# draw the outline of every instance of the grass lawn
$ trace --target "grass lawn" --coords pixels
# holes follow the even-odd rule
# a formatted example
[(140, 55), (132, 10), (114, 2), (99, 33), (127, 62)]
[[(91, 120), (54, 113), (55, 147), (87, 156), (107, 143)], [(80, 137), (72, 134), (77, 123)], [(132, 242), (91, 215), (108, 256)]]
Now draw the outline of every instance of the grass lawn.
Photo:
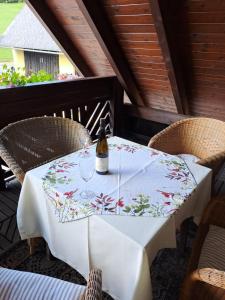
[(12, 51), (11, 49), (1, 48), (0, 49), (0, 63), (3, 62), (12, 62), (13, 60)]
[[(23, 7), (24, 3), (0, 3), (0, 35), (2, 35), (5, 31), (14, 18), (21, 9)], [(11, 49), (4, 49), (0, 48), (0, 62), (11, 61), (12, 61), (12, 53)]]

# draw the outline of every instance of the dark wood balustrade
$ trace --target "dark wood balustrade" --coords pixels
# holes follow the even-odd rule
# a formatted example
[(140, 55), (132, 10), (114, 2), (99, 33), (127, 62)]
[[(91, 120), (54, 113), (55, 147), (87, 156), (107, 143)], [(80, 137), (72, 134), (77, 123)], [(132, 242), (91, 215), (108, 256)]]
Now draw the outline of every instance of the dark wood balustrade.
[[(115, 135), (120, 135), (120, 131), (122, 127), (120, 113), (122, 109), (123, 97), (123, 90), (116, 77), (97, 77), (93, 78), (84, 78), (76, 80), (33, 85), (23, 87), (3, 89), (0, 90), (0, 128), (2, 128), (10, 123), (23, 119), (38, 116), (58, 116), (70, 118), (83, 124), (89, 131), (94, 141), (97, 137), (99, 126), (99, 122), (100, 118), (105, 118), (108, 131)], [(4, 186), (3, 180), (4, 172), (0, 169), (0, 188)]]
[(8, 124), (26, 118), (37, 116), (50, 115), (67, 117), (82, 123), (90, 132), (94, 140), (97, 134), (99, 121), (100, 117), (106, 118), (108, 125), (116, 135), (119, 128), (118, 108), (121, 107), (123, 98), (123, 90), (116, 77), (96, 77), (94, 78), (86, 78), (70, 81), (47, 83), (15, 88), (4, 89), (0, 90), (0, 129)]

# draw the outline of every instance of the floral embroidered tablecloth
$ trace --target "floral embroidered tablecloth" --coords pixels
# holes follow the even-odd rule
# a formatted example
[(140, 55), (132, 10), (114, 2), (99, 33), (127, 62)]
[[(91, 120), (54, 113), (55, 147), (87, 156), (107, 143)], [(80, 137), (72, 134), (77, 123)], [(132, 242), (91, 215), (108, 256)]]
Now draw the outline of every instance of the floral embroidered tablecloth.
[[(42, 184), (46, 197), (46, 201), (51, 201), (52, 205), (59, 222), (66, 222), (71, 221), (89, 216), (93, 214), (107, 214), (118, 215), (141, 216), (166, 217), (174, 213), (192, 193), (196, 186), (195, 180), (184, 161), (180, 157), (169, 155), (164, 153), (132, 142), (126, 141), (117, 137), (113, 137), (108, 140), (109, 146), (109, 175), (101, 175), (95, 174), (88, 184), (88, 188), (95, 192), (95, 196), (91, 199), (85, 200), (79, 195), (85, 187), (84, 182), (79, 173), (79, 161), (84, 154), (84, 149), (51, 162), (47, 171), (42, 178)], [(95, 145), (85, 150), (88, 151), (89, 155), (95, 155)]]

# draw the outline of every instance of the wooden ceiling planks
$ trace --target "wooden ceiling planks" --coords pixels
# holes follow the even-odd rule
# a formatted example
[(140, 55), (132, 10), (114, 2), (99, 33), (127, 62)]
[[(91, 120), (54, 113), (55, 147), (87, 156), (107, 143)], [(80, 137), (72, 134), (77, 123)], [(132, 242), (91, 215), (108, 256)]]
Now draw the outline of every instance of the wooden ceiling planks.
[(180, 18), (177, 22), (178, 27), (173, 33), (176, 37), (177, 44), (180, 52), (180, 61), (183, 68), (183, 72), (186, 76), (188, 101), (191, 114), (196, 116), (200, 115), (214, 117), (225, 121), (225, 112), (224, 108), (225, 98), (225, 1), (215, 0), (202, 0), (196, 1), (188, 0), (179, 7), (177, 14)]
[[(93, 76), (109, 76), (115, 74), (112, 68), (102, 50), (94, 35), (85, 18), (81, 12), (75, 0), (45, 0), (49, 8), (54, 14), (66, 34), (68, 35), (72, 42), (74, 47), (78, 48), (83, 57), (87, 64), (93, 71)], [(73, 60), (77, 65), (78, 57)]]
[[(94, 4), (92, 0), (77, 0), (78, 5), (93, 31), (106, 56), (110, 62), (119, 80), (126, 92), (130, 99), (132, 103), (139, 105), (143, 105), (145, 103), (142, 95), (141, 95), (134, 76), (130, 69), (129, 65), (119, 44), (112, 27), (105, 13), (105, 11), (100, 1), (96, 1)], [(96, 6), (99, 8), (96, 10)]]
[(157, 109), (168, 110), (172, 112), (183, 112), (181, 108), (176, 105), (171, 87), (171, 83), (168, 76), (168, 68), (166, 65), (161, 46), (158, 39), (156, 28), (149, 1), (143, 0), (101, 0), (116, 34), (117, 38), (136, 79), (146, 102), (145, 103), (146, 106), (153, 107)]
[[(34, 5), (42, 7), (39, 13), (48, 26), (48, 17), (50, 16), (49, 22), (56, 37), (63, 42), (62, 45), (75, 63), (79, 64), (85, 75), (90, 74), (104, 76), (116, 73), (123, 83), (134, 104), (150, 107), (152, 117), (154, 112), (152, 109), (160, 110), (160, 119), (162, 111), (173, 112), (169, 115), (172, 119), (173, 113), (188, 113), (194, 115), (212, 116), (220, 119), (225, 120), (225, 112), (224, 108), (225, 92), (225, 1), (219, 0), (187, 0), (183, 1), (177, 0), (119, 0), (42, 0), (38, 1), (30, 0)], [(87, 21), (77, 2), (88, 2), (93, 11), (92, 13), (98, 17), (98, 23), (102, 22), (98, 10), (102, 11), (107, 14), (102, 14), (103, 20), (106, 18), (110, 21), (109, 28), (103, 29), (105, 35), (108, 31), (109, 37), (102, 37), (100, 32), (92, 32), (100, 29), (95, 25)], [(125, 58), (123, 62), (118, 63), (117, 56)], [(115, 43), (109, 41), (111, 32)], [(99, 42), (99, 34), (101, 39), (101, 46)], [(180, 64), (182, 70), (177, 70)], [(45, 13), (44, 9), (51, 10)], [(187, 92), (187, 102), (185, 91)], [(189, 113), (187, 110), (188, 102)]]
[[(83, 1), (75, 0), (45, 0), (38, 1), (30, 0), (37, 9), (40, 5), (54, 17), (56, 22), (51, 21), (49, 25), (54, 32), (54, 23), (58, 23), (70, 42), (64, 44), (70, 44), (70, 53), (74, 47), (81, 56), (73, 55), (72, 59), (77, 65), (80, 60), (91, 71), (89, 72), (81, 68), (81, 72), (86, 76), (94, 75), (104, 76), (114, 74), (112, 67), (120, 79), (132, 102), (138, 105), (143, 105), (176, 112), (182, 112), (178, 104), (174, 99), (173, 91), (168, 73), (168, 68), (165, 62), (160, 43), (159, 43), (156, 29), (149, 2), (145, 0), (110, 0), (90, 1), (90, 5), (93, 9), (94, 15), (98, 14), (97, 10), (103, 8), (103, 12), (107, 14), (106, 19), (112, 22), (109, 26), (113, 27), (112, 32), (109, 31), (109, 37), (116, 35), (114, 43), (110, 43), (104, 48), (104, 41), (96, 40), (95, 23), (90, 24), (78, 4)], [(114, 63), (110, 52), (117, 52), (121, 48), (120, 55), (123, 59)], [(62, 34), (55, 37), (63, 41)], [(39, 9), (39, 14), (44, 15), (44, 12)], [(48, 23), (47, 16), (44, 21)], [(102, 22), (100, 16), (98, 22)], [(116, 57), (113, 53), (113, 59)], [(107, 39), (106, 34), (104, 39)]]

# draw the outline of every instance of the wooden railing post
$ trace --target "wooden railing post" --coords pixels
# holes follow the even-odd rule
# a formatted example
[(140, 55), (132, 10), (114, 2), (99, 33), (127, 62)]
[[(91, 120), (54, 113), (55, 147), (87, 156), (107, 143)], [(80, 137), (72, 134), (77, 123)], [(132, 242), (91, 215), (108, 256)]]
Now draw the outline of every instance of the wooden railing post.
[(123, 105), (124, 90), (123, 89), (117, 78), (115, 78), (113, 86), (112, 96), (112, 100), (110, 102), (111, 118), (111, 122), (110, 126), (113, 130), (113, 135), (121, 136), (122, 135), (123, 125), (122, 111)]

